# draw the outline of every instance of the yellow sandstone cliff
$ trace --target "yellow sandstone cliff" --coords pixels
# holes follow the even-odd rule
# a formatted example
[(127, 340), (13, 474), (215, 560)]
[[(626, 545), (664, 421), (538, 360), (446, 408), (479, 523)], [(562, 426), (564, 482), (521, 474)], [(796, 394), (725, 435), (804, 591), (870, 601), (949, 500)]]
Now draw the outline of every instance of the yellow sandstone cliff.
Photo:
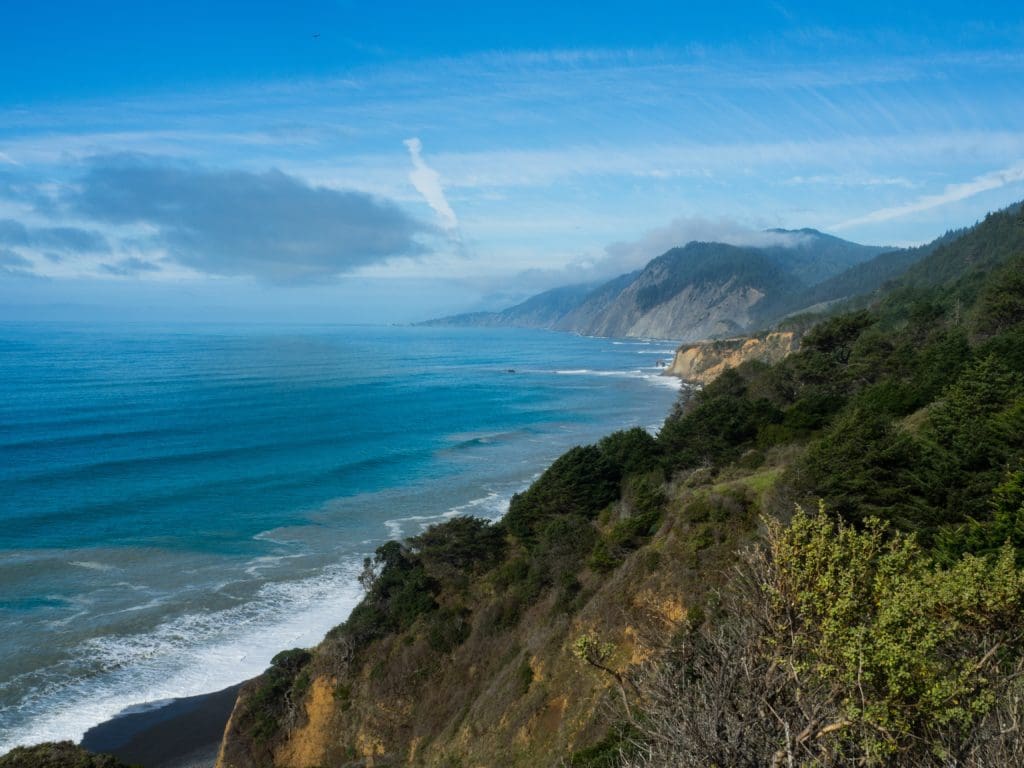
[(757, 361), (769, 364), (778, 362), (797, 349), (799, 342), (794, 331), (768, 333), (753, 337), (744, 337), (704, 341), (683, 345), (676, 352), (673, 360), (666, 372), (693, 383), (706, 384), (713, 380), (724, 371), (749, 361)]

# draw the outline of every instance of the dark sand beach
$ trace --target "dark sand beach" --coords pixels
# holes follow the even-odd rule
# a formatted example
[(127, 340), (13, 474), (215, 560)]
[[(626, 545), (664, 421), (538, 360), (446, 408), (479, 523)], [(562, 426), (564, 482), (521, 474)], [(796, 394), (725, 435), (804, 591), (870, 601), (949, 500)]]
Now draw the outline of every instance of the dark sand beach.
[(174, 700), (142, 708), (133, 708), (89, 730), (82, 739), (81, 745), (94, 752), (112, 754), (124, 762), (150, 768), (207, 768), (214, 765), (223, 732), (236, 698), (240, 686), (236, 685), (214, 693)]

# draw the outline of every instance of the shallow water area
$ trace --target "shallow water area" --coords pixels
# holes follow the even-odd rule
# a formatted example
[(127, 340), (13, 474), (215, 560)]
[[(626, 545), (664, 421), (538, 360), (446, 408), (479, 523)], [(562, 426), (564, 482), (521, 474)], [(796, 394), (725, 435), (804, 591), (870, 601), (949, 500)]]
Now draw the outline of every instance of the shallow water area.
[(326, 630), (343, 620), (359, 596), (355, 580), (361, 560), (386, 538), (412, 534), (457, 513), (499, 518), (511, 497), (565, 449), (627, 426), (657, 428), (675, 398), (678, 383), (662, 376), (650, 351), (670, 349), (664, 342), (622, 342), (521, 330), (344, 327), (82, 326), (0, 324), (0, 749), (47, 739), (75, 738), (130, 705), (218, 690), (262, 671), (277, 650), (316, 643)]

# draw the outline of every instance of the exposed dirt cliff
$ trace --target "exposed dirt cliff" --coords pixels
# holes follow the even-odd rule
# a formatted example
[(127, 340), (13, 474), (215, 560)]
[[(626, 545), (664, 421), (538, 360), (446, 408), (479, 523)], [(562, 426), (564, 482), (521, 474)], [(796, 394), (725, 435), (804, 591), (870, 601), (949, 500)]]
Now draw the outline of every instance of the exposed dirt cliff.
[[(658, 492), (665, 508), (657, 527), (604, 562), (575, 560), (565, 552), (548, 553), (554, 563), (577, 563), (547, 586), (533, 590), (521, 570), (524, 554), (514, 546), (496, 566), (465, 581), (448, 574), (437, 596), (438, 608), (419, 617), (407, 630), (387, 634), (355, 649), (343, 631), (332, 631), (308, 659), (283, 660), (243, 688), (226, 733), (217, 768), (341, 766), (478, 766), (482, 768), (602, 764), (590, 761), (563, 762), (583, 750), (617, 749), (614, 736), (629, 724), (617, 675), (642, 663), (658, 644), (683, 625), (689, 606), (699, 604), (721, 571), (724, 560), (749, 533), (756, 510), (757, 483), (745, 478), (728, 485), (703, 485), (712, 479), (699, 475)], [(637, 514), (628, 492), (595, 520), (598, 530), (616, 531)], [(580, 651), (580, 637), (593, 640), (603, 670), (589, 663)]]
[(793, 331), (774, 332), (752, 337), (744, 337), (704, 341), (680, 346), (666, 372), (694, 383), (706, 384), (718, 377), (724, 371), (750, 361), (757, 361), (769, 364), (777, 363), (799, 347), (799, 339)]

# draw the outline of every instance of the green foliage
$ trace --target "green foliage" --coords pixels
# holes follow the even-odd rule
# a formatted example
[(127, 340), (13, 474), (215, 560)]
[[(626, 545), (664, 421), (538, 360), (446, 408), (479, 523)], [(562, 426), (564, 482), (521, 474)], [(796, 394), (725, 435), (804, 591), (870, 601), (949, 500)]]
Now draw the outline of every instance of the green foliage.
[(955, 522), (971, 517), (979, 518), (985, 515), (987, 494), (999, 481), (1008, 463), (1024, 454), (1024, 390), (1021, 374), (1006, 369), (996, 358), (985, 358), (967, 367), (938, 403), (930, 411), (926, 433), (938, 447), (942, 455), (941, 470), (948, 520)]
[(602, 668), (609, 662), (616, 650), (615, 644), (608, 642), (602, 642), (594, 633), (587, 633), (576, 638), (572, 647), (572, 653), (578, 659), (590, 665)]
[(1024, 255), (1018, 255), (1003, 265), (982, 288), (971, 318), (972, 329), (975, 334), (984, 338), (994, 336), (1024, 322)]
[[(963, 232), (960, 236), (943, 243), (932, 253), (910, 268), (899, 282), (900, 286), (910, 291), (939, 286), (947, 286), (957, 283), (975, 284), (993, 269), (1024, 252), (1024, 216), (1021, 205), (1017, 204), (997, 212), (989, 213), (979, 225)], [(891, 296), (892, 304), (900, 301), (902, 297), (898, 292)]]
[(534, 673), (528, 659), (524, 659), (518, 667), (515, 674), (516, 678), (516, 691), (520, 697), (524, 695), (529, 691), (534, 679)]
[(658, 438), (673, 468), (689, 468), (707, 464), (721, 464), (738, 457), (746, 447), (751, 447), (761, 426), (777, 420), (779, 412), (765, 399), (751, 400), (747, 395), (747, 384), (737, 370), (727, 370), (694, 397), (688, 406), (675, 412), (666, 421)]
[(514, 495), (504, 522), (508, 530), (523, 541), (533, 542), (547, 519), (557, 515), (572, 515), (588, 519), (595, 517), (600, 510), (618, 497), (618, 488), (621, 472), (597, 446), (578, 446), (559, 457), (526, 492)]
[(937, 734), (950, 730), (965, 734), (995, 703), (988, 687), (992, 675), (1022, 650), (1019, 628), (1024, 620), (1024, 575), (1015, 569), (1012, 550), (1004, 548), (996, 559), (966, 556), (947, 569), (937, 568), (911, 537), (888, 534), (885, 525), (874, 519), (866, 520), (862, 531), (833, 522), (823, 514), (811, 517), (800, 513), (787, 529), (775, 524), (770, 534), (775, 573), (767, 594), (775, 614), (793, 623), (784, 630), (792, 642), (782, 663), (792, 664), (796, 675), (819, 681), (825, 688), (840, 691), (839, 712), (845, 723), (839, 730), (851, 729), (869, 763), (880, 764), (900, 750), (944, 747)]
[(988, 501), (988, 511), (984, 517), (968, 518), (965, 523), (941, 529), (937, 537), (936, 551), (941, 561), (948, 564), (967, 552), (982, 554), (994, 554), (1008, 544), (1016, 549), (1018, 565), (1024, 566), (1024, 466), (1007, 474), (1005, 481), (996, 487)]
[(434, 578), (445, 581), (460, 581), (489, 570), (503, 560), (506, 548), (505, 534), (502, 527), (479, 518), (459, 516), (441, 524), (433, 525), (423, 533), (408, 540), (408, 545), (426, 569)]
[(127, 768), (127, 766), (112, 756), (104, 754), (93, 754), (69, 741), (50, 742), (29, 747), (17, 747), (4, 755), (0, 756), (0, 768)]
[(595, 572), (604, 574), (613, 570), (619, 566), (623, 561), (624, 557), (620, 551), (613, 549), (608, 540), (602, 537), (596, 541), (593, 549), (587, 560), (587, 565)]
[(600, 741), (589, 747), (574, 752), (570, 757), (567, 764), (569, 768), (618, 768), (622, 763), (623, 758), (627, 758), (637, 753), (637, 738), (639, 734), (634, 727), (628, 724), (618, 724), (610, 729)]
[(866, 329), (874, 323), (875, 319), (866, 311), (862, 310), (854, 313), (842, 315), (826, 320), (812, 328), (804, 337), (801, 344), (804, 350), (826, 356), (841, 365), (849, 362), (855, 343)]
[(847, 520), (860, 521), (869, 516), (879, 516), (895, 521), (904, 529), (920, 530), (942, 521), (935, 519), (930, 497), (935, 479), (927, 469), (934, 463), (924, 445), (910, 434), (898, 428), (884, 415), (863, 409), (854, 409), (842, 414), (821, 439), (813, 443), (791, 474), (795, 486), (824, 499), (833, 510)]
[(609, 534), (609, 541), (613, 546), (626, 549), (634, 549), (640, 546), (655, 533), (662, 520), (665, 506), (668, 500), (661, 486), (660, 477), (646, 475), (632, 477), (627, 484), (624, 500), (630, 515), (616, 522)]
[(608, 461), (614, 466), (618, 468), (621, 475), (629, 475), (649, 472), (660, 464), (661, 451), (658, 441), (646, 430), (640, 427), (635, 427), (630, 429), (614, 432), (599, 441), (598, 448)]
[(905, 334), (886, 333), (891, 340), (888, 354), (875, 356), (861, 355), (856, 362), (865, 373), (864, 379), (873, 379), (855, 398), (854, 406), (895, 417), (905, 416), (933, 401), (971, 359), (972, 355), (964, 330), (959, 327), (948, 328), (942, 325), (929, 329), (910, 327)]
[(449, 653), (463, 643), (469, 637), (472, 627), (469, 619), (470, 613), (468, 609), (462, 607), (458, 608), (443, 608), (431, 614), (427, 626), (427, 641), (432, 650), (441, 653)]
[(572, 515), (558, 515), (549, 520), (541, 531), (535, 551), (534, 567), (540, 572), (547, 583), (557, 583), (576, 575), (584, 559), (592, 549), (597, 533), (593, 525), (588, 521)]
[(742, 521), (751, 516), (748, 501), (741, 493), (731, 489), (723, 492), (701, 492), (690, 499), (684, 510), (684, 519), (691, 523), (709, 523), (718, 524), (727, 522), (731, 520)]
[(279, 653), (272, 658), (270, 667), (255, 682), (255, 688), (246, 694), (243, 699), (245, 705), (242, 717), (251, 723), (250, 729), (257, 742), (267, 742), (279, 734), (282, 727), (282, 718), (286, 715), (290, 701), (300, 699), (309, 685), (309, 677), (306, 669), (312, 659), (312, 654), (306, 649), (291, 649)]
[(492, 583), (498, 592), (506, 590), (512, 586), (523, 582), (527, 579), (530, 572), (530, 562), (525, 556), (518, 556), (506, 560), (502, 565), (495, 569), (492, 575)]
[(429, 576), (418, 556), (405, 544), (389, 541), (377, 549), (374, 559), (365, 561), (365, 570), (372, 575), (364, 578), (368, 589), (364, 598), (354, 609), (344, 624), (331, 632), (341, 632), (350, 637), (358, 648), (383, 635), (408, 629), (419, 616), (435, 609), (437, 605), (434, 595), (439, 588), (438, 582)]

